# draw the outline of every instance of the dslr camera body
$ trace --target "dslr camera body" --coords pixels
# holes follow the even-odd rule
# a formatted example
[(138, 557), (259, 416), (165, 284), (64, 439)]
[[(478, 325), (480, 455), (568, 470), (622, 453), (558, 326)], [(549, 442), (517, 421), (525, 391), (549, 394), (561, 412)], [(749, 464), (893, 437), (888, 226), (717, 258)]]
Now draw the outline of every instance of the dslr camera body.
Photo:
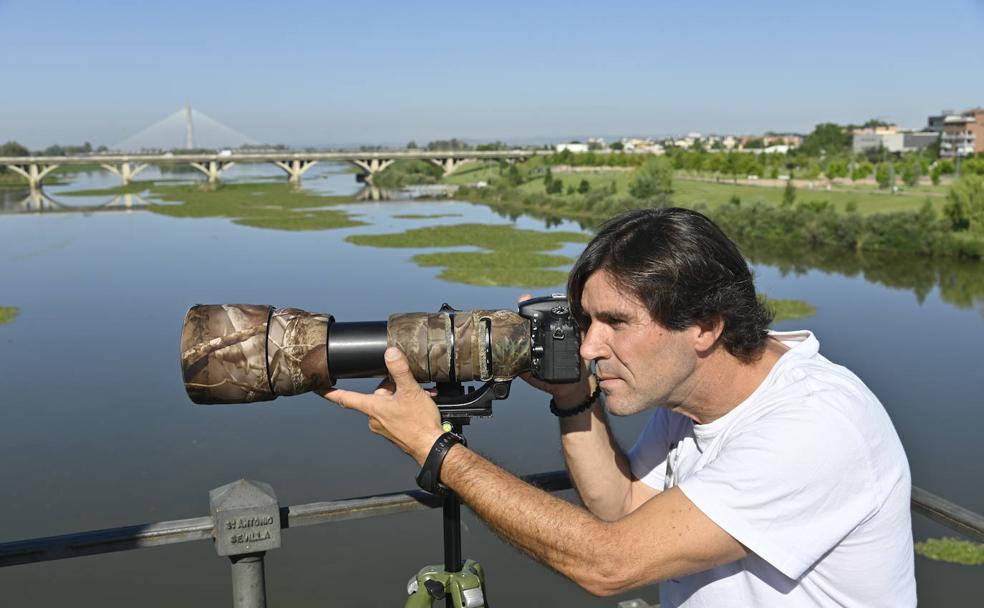
[(533, 298), (520, 303), (518, 314), (530, 320), (530, 372), (534, 377), (549, 383), (569, 383), (579, 380), (582, 366), (579, 355), (580, 333), (572, 317), (567, 298), (559, 293), (545, 297)]

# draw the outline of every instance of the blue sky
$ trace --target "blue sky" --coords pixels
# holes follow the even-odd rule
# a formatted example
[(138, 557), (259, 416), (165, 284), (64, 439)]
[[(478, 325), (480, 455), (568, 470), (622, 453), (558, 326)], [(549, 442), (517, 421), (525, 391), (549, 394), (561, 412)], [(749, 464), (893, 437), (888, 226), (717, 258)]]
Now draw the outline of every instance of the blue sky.
[(471, 2), (141, 2), (0, 0), (0, 55), (4, 58), (0, 89), (0, 141), (15, 139), (31, 147), (84, 141), (112, 146), (191, 102), (196, 109), (260, 141), (304, 145), (419, 142), (448, 137), (517, 140), (568, 136), (713, 132), (809, 131), (818, 121), (859, 122), (874, 116), (916, 128), (938, 110), (984, 105), (984, 0), (942, 0), (938, 2), (648, 2), (596, 1), (475, 3)]

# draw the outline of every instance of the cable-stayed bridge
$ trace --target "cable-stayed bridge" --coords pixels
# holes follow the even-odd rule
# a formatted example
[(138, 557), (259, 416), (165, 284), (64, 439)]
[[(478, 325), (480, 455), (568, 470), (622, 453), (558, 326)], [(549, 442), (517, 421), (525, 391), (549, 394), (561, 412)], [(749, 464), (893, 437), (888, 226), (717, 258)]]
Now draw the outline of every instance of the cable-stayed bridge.
[(190, 151), (196, 149), (230, 149), (239, 148), (245, 145), (257, 145), (256, 141), (248, 136), (230, 127), (187, 105), (157, 122), (111, 147), (113, 151), (122, 153), (155, 152), (183, 149)]
[[(292, 152), (284, 150), (262, 151), (232, 151), (245, 145), (257, 145), (254, 140), (187, 106), (121, 142), (111, 153), (63, 156), (0, 157), (0, 163), (26, 179), (32, 191), (41, 190), (45, 177), (62, 165), (97, 164), (121, 177), (123, 185), (127, 184), (141, 171), (151, 164), (188, 164), (205, 174), (209, 182), (217, 182), (222, 172), (237, 163), (272, 163), (285, 171), (291, 183), (299, 184), (304, 173), (319, 161), (346, 162), (358, 167), (357, 181), (371, 184), (372, 177), (398, 160), (411, 159), (426, 160), (440, 167), (445, 175), (450, 175), (463, 163), (476, 160), (522, 161), (532, 156), (550, 154), (550, 151), (520, 149), (496, 151), (431, 151), (409, 150), (337, 152)], [(199, 148), (222, 149), (220, 153), (195, 153)], [(185, 152), (180, 152), (178, 132), (183, 132)]]

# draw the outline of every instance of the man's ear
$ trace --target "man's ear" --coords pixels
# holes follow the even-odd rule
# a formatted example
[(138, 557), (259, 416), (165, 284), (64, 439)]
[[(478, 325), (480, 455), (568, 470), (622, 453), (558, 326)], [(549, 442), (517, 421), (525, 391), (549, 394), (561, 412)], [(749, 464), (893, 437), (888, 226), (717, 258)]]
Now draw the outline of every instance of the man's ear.
[(696, 325), (697, 332), (694, 341), (694, 348), (700, 354), (706, 354), (714, 347), (723, 331), (724, 327), (724, 320), (720, 317), (716, 317), (706, 321), (699, 321)]

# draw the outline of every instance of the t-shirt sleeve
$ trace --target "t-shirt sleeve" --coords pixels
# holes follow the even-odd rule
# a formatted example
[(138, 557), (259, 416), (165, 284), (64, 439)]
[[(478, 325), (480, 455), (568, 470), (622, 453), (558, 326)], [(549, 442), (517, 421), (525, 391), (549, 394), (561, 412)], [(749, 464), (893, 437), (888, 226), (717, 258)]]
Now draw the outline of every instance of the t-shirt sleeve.
[(666, 462), (669, 450), (668, 429), (669, 420), (665, 409), (659, 408), (654, 413), (642, 433), (627, 454), (632, 474), (647, 485), (660, 492), (664, 490)]
[(708, 517), (751, 551), (792, 579), (798, 579), (816, 562), (875, 511), (874, 481), (861, 434), (839, 414), (832, 413), (822, 397), (813, 396), (803, 403), (759, 421), (727, 439), (717, 458), (678, 484), (681, 491)]

